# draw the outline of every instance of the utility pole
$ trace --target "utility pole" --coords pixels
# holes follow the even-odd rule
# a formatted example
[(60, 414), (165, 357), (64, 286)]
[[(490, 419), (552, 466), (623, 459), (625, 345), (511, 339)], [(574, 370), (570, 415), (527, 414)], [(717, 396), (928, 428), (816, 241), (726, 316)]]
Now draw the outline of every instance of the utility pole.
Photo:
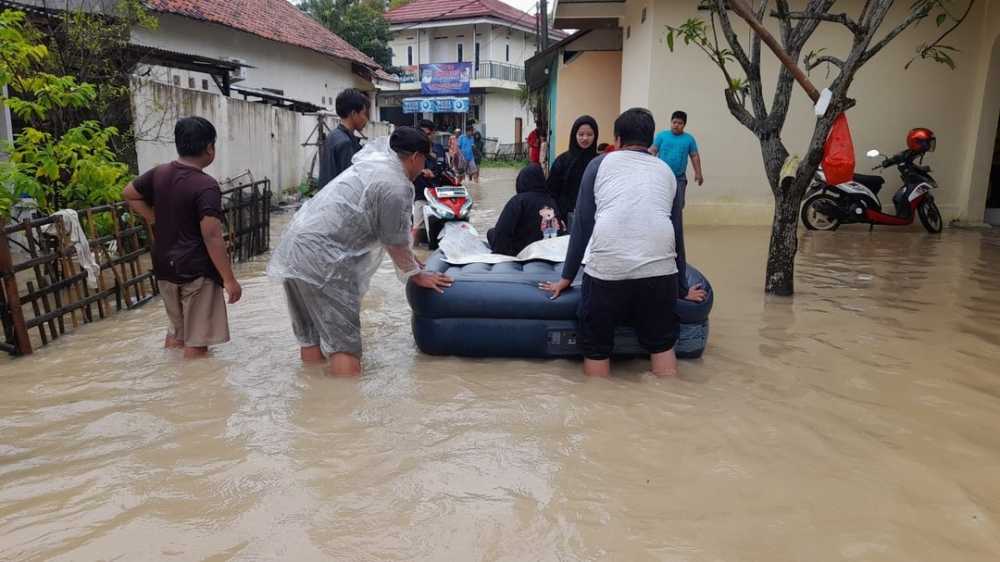
[(547, 13), (547, 0), (540, 0), (540, 9), (539, 9), (541, 33), (541, 47), (540, 51), (545, 49), (549, 46), (548, 35), (548, 29), (549, 27), (547, 21), (548, 14)]
[(535, 25), (536, 47), (536, 52), (541, 52), (542, 48), (541, 41), (542, 43), (541, 28), (541, 15), (540, 4), (536, 2), (536, 6)]

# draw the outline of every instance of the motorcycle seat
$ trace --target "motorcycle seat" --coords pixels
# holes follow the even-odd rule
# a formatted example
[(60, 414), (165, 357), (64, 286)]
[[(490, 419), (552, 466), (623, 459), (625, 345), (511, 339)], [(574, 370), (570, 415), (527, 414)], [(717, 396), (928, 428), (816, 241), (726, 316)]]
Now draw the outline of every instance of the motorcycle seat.
[(885, 182), (883, 177), (875, 175), (855, 174), (854, 177), (854, 181), (863, 185), (871, 190), (872, 192), (877, 194), (880, 190)]

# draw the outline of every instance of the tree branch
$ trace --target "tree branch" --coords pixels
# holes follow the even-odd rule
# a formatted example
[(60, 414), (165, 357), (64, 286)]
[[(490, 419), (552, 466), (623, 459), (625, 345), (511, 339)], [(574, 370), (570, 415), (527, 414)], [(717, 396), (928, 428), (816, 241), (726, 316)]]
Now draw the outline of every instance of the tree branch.
[(782, 42), (786, 49), (788, 49), (792, 33), (791, 19), (790, 20), (781, 16), (790, 12), (790, 8), (788, 0), (777, 0), (777, 10), (775, 11), (781, 28)]
[[(726, 38), (734, 57), (741, 66), (749, 79), (751, 72), (751, 62), (737, 36), (733, 28), (732, 23), (729, 17), (726, 0), (715, 0), (717, 13), (718, 13), (724, 37)], [(752, 13), (744, 6), (748, 14), (744, 19), (753, 17)]]
[[(798, 49), (794, 50), (795, 58), (790, 55), (761, 23), (755, 19), (753, 13), (743, 0), (730, 0), (730, 5), (734, 12), (748, 23), (753, 30), (757, 33), (768, 46), (779, 60), (790, 70), (795, 78), (813, 101), (819, 101), (819, 92), (798, 66), (796, 59), (798, 55)], [(800, 26), (809, 24), (805, 20)], [(824, 0), (824, 4), (834, 0)], [(724, 0), (718, 0), (721, 4)], [(819, 22), (813, 22), (814, 26)]]
[(827, 14), (823, 13), (817, 14), (802, 12), (790, 12), (783, 15), (777, 11), (773, 11), (772, 16), (779, 19), (798, 20), (817, 20), (842, 24), (846, 27), (854, 34), (862, 33), (862, 29), (860, 25), (844, 13), (838, 14)]
[[(956, 19), (947, 12), (942, 4), (942, 8), (955, 22), (954, 24), (931, 43), (920, 48), (917, 55), (921, 58), (926, 58), (928, 52), (938, 47), (943, 40), (960, 26), (964, 22), (971, 12), (972, 8), (976, 0), (970, 0), (965, 12), (960, 18)], [(909, 68), (909, 67), (917, 57), (913, 57), (904, 68)]]
[[(929, 13), (929, 8), (924, 8), (915, 10), (902, 22), (891, 31), (880, 41), (866, 51), (859, 61), (859, 66), (864, 64), (873, 57), (900, 34), (915, 23), (927, 17)], [(882, 23), (880, 18), (873, 28), (877, 30), (877, 26)], [(877, 14), (880, 10), (872, 10), (871, 14)], [(884, 12), (881, 17), (884, 18)]]
[(830, 64), (843, 70), (845, 62), (842, 60), (832, 56), (807, 56), (804, 62), (807, 71), (811, 71), (822, 64)]
[[(751, 53), (750, 57), (752, 66), (758, 69), (760, 68), (761, 54), (761, 37), (755, 33), (751, 41)], [(763, 0), (760, 7), (759, 7), (754, 15), (758, 21), (763, 21), (764, 16), (767, 12), (768, 0)]]
[(745, 126), (750, 131), (757, 135), (761, 121), (754, 118), (737, 97), (735, 92), (730, 86), (724, 93), (728, 108), (735, 119)]

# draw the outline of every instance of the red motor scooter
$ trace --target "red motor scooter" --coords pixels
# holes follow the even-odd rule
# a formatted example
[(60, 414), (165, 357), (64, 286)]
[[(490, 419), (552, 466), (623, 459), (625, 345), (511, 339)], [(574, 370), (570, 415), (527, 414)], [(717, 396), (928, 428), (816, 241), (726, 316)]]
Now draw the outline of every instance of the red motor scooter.
[[(802, 205), (801, 216), (804, 225), (811, 230), (836, 230), (841, 224), (854, 223), (866, 223), (872, 225), (906, 226), (912, 224), (916, 215), (929, 233), (940, 233), (943, 229), (943, 219), (931, 192), (938, 185), (930, 175), (931, 167), (922, 165), (925, 154), (936, 149), (936, 139), (929, 129), (920, 128), (911, 130), (907, 137), (907, 149), (896, 155), (885, 159), (873, 169), (883, 169), (896, 165), (904, 183), (893, 196), (895, 215), (884, 213), (878, 195), (885, 181), (881, 176), (855, 174), (853, 181), (831, 186), (822, 171), (818, 171)], [(876, 149), (866, 153), (871, 159), (883, 156)]]

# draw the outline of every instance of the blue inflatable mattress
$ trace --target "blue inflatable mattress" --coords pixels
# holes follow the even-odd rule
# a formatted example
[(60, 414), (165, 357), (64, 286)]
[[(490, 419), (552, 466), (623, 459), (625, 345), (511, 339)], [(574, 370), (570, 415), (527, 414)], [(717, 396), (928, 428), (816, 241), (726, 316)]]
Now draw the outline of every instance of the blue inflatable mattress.
[[(478, 357), (504, 357), (547, 358), (579, 356), (576, 333), (582, 274), (574, 281), (573, 288), (554, 300), (538, 288), (538, 282), (559, 280), (563, 264), (540, 261), (518, 263), (451, 265), (444, 261), (440, 252), (435, 252), (428, 260), (426, 269), (447, 274), (456, 282), (442, 294), (409, 283), (407, 287), (407, 297), (412, 310), (412, 328), (417, 347), (426, 354)], [(701, 356), (707, 344), (709, 314), (713, 304), (714, 292), (704, 275), (689, 264), (687, 268), (688, 282), (692, 285), (700, 283), (707, 289), (708, 297), (702, 304), (678, 299), (676, 310), (680, 323), (680, 337), (675, 349), (680, 358), (696, 358)], [(615, 354), (625, 356), (644, 355), (631, 328), (622, 328), (616, 335)]]

